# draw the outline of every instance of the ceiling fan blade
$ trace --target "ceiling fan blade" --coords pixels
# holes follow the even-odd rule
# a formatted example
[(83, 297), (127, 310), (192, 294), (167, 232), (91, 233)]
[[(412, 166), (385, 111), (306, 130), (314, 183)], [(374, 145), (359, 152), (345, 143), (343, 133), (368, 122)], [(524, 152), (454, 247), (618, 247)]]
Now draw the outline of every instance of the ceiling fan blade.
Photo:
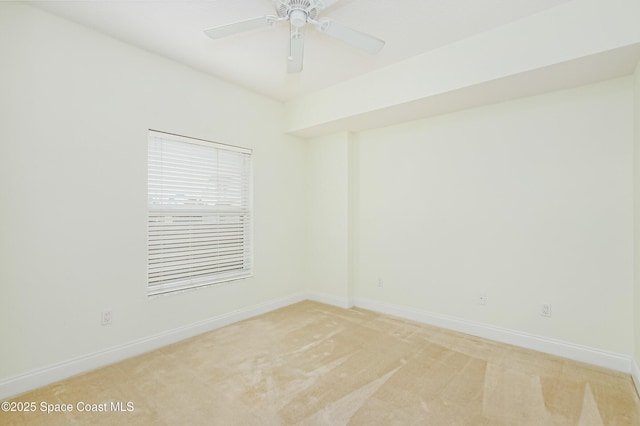
[(225, 37), (239, 33), (267, 26), (273, 24), (269, 16), (262, 16), (232, 23), (211, 28), (204, 31), (207, 36), (213, 39), (216, 39)]
[(290, 32), (290, 54), (287, 60), (287, 67), (288, 73), (294, 73), (301, 72), (303, 68), (304, 37), (304, 33), (299, 29), (295, 29)]
[(322, 19), (319, 23), (318, 28), (321, 32), (346, 43), (372, 54), (378, 53), (385, 45), (384, 41), (346, 26), (330, 19)]

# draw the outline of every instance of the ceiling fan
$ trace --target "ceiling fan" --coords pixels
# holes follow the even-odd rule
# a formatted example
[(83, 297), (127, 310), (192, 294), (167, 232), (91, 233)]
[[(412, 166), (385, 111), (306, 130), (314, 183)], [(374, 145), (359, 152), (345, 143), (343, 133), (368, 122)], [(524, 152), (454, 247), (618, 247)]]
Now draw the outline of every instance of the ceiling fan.
[(384, 41), (346, 26), (328, 18), (319, 18), (320, 12), (339, 0), (273, 0), (277, 14), (257, 17), (211, 28), (204, 31), (207, 36), (213, 39), (221, 38), (238, 33), (276, 24), (281, 22), (288, 21), (290, 26), (290, 49), (287, 64), (288, 73), (296, 73), (302, 71), (303, 65), (304, 37), (304, 28), (306, 24), (312, 24), (322, 33), (372, 54), (379, 52), (384, 45)]

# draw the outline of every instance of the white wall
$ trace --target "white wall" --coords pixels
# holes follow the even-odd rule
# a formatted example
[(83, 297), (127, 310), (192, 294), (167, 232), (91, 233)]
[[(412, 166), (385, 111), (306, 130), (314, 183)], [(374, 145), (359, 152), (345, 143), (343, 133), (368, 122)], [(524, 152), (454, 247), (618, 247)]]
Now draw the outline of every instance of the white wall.
[(324, 298), (330, 303), (347, 307), (350, 296), (349, 258), (349, 199), (350, 195), (349, 180), (350, 167), (349, 162), (349, 152), (350, 134), (344, 132), (308, 140), (309, 154), (307, 169), (309, 174), (308, 201), (309, 214), (308, 218), (309, 224), (308, 264), (305, 282), (308, 290)]
[[(138, 49), (23, 4), (0, 2), (0, 186), (2, 195), (0, 253), (0, 380), (184, 326), (245, 307), (288, 296), (302, 290), (306, 224), (304, 199), (306, 146), (298, 140), (282, 135), (283, 105)], [(255, 183), (255, 278), (193, 291), (148, 299), (146, 292), (146, 136), (149, 128), (253, 148)], [(100, 311), (113, 309), (113, 325), (100, 326)]]
[[(620, 354), (633, 353), (633, 200), (632, 196), (633, 102), (633, 80), (629, 77), (578, 88), (503, 103), (357, 134), (359, 154), (357, 235), (355, 265), (359, 276), (355, 283), (355, 299), (368, 299), (601, 349)], [(552, 304), (552, 318), (540, 316), (541, 303)], [(487, 292), (487, 306), (478, 305), (479, 293)], [(378, 277), (384, 279), (384, 288), (377, 287)]]
[(640, 361), (640, 64), (639, 62), (634, 74), (635, 102), (635, 116), (634, 161), (634, 199), (635, 205), (634, 214), (635, 224), (634, 228), (635, 240), (634, 278), (635, 282), (634, 295), (634, 312), (635, 316), (634, 321), (635, 343), (635, 374), (636, 386), (640, 392)]

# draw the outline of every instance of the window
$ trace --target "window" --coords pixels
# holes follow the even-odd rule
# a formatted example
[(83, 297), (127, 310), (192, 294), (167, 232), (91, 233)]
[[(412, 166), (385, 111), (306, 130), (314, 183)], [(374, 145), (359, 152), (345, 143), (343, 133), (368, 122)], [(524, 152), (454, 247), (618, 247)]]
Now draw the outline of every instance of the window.
[(251, 150), (149, 130), (148, 142), (148, 294), (152, 295), (208, 285), (250, 276), (252, 272), (251, 197)]

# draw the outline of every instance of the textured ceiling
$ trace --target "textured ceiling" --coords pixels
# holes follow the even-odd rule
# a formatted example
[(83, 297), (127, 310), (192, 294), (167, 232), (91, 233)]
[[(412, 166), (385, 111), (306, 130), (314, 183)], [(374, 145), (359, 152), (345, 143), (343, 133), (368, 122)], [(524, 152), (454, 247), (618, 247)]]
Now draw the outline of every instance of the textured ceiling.
[(287, 74), (286, 59), (288, 52), (288, 25), (284, 23), (217, 40), (210, 39), (203, 34), (204, 29), (267, 14), (274, 14), (273, 2), (266, 0), (152, 1), (113, 1), (87, 0), (83, 1), (33, 1), (29, 3), (60, 16), (95, 29), (128, 43), (159, 54), (281, 101), (292, 99), (392, 64), (563, 3), (569, 0), (339, 0), (321, 14), (353, 28), (385, 40), (387, 44), (379, 54), (372, 56), (328, 37), (311, 28), (307, 29), (303, 71), (298, 74)]

